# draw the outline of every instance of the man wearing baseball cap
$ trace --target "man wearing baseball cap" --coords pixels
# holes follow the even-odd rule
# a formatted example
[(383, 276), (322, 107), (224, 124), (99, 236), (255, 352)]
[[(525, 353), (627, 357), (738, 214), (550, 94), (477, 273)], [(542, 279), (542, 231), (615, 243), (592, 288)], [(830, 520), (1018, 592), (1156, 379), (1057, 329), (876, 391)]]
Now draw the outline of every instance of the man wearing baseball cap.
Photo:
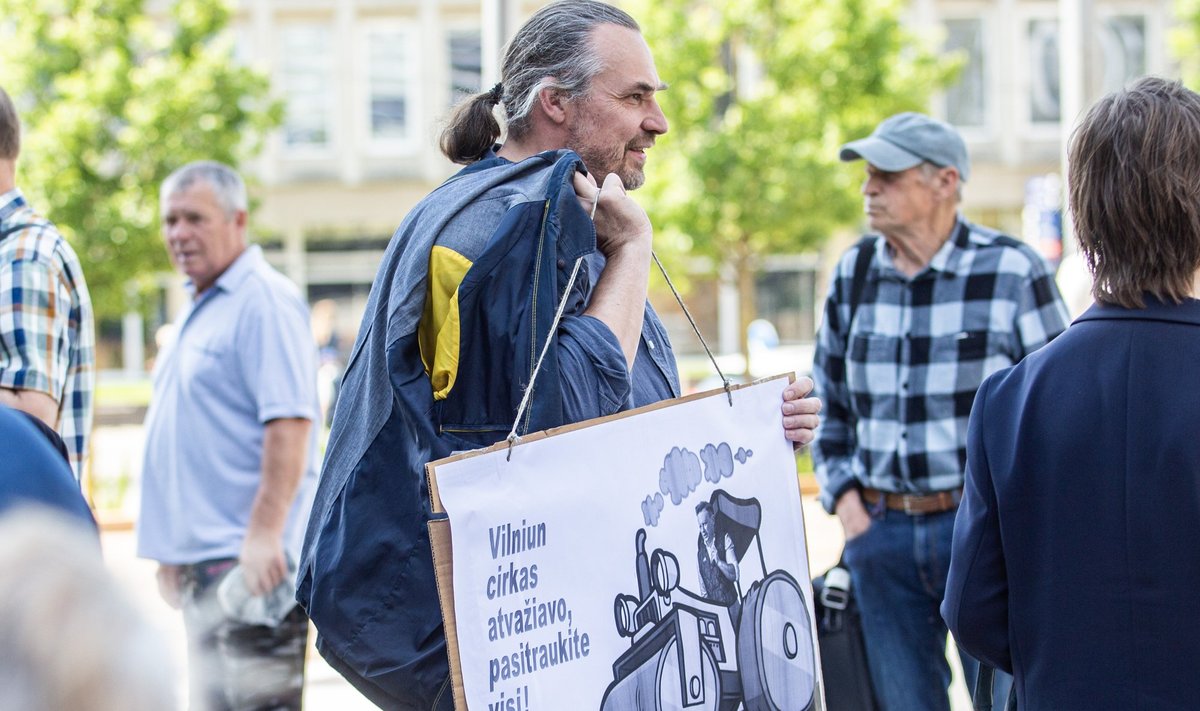
[[(951, 673), (945, 654), (947, 630), (939, 613), (950, 556), (953, 522), (963, 486), (967, 422), (976, 390), (986, 375), (1015, 363), (1062, 332), (1068, 323), (1067, 311), (1048, 268), (1040, 256), (1019, 240), (968, 222), (958, 211), (962, 186), (971, 174), (966, 146), (954, 127), (917, 113), (902, 113), (883, 120), (871, 135), (841, 147), (842, 161), (865, 161), (864, 208), (872, 233), (843, 254), (831, 279), (814, 362), (814, 381), (827, 410), (813, 447), (823, 506), (841, 520), (846, 539), (844, 556), (861, 609), (872, 680), (881, 709), (907, 711), (948, 711)], [(973, 683), (977, 664), (965, 657), (966, 679)]]

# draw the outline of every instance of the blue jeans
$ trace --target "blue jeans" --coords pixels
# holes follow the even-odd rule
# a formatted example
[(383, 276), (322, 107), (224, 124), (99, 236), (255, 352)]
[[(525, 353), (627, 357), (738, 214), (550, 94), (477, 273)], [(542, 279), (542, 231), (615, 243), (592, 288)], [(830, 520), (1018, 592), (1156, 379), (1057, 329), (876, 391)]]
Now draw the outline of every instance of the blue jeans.
[[(882, 711), (950, 711), (948, 692), (952, 673), (945, 653), (948, 630), (938, 610), (944, 595), (950, 555), (955, 511), (925, 515), (909, 515), (900, 511), (872, 509), (872, 525), (862, 534), (846, 542), (844, 555), (862, 616), (867, 655), (877, 700)], [(994, 687), (994, 711), (1003, 711), (1012, 677), (997, 671)], [(959, 650), (968, 689), (973, 689), (979, 662)]]

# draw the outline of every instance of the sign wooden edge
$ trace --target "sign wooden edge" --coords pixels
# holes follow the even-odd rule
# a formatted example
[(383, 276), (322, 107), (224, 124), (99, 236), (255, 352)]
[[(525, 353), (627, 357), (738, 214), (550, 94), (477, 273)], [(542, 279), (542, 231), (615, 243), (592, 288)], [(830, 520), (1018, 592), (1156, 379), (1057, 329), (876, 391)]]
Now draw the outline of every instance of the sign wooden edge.
[[(517, 448), (528, 443), (652, 411), (719, 395), (725, 395), (725, 387), (723, 387), (666, 400), (630, 410), (528, 434), (511, 446)], [(431, 510), (435, 515), (446, 514), (437, 485), (436, 474), (437, 468), (443, 465), (504, 449), (510, 446), (506, 441), (500, 441), (488, 447), (458, 453), (445, 458), (427, 463), (425, 467), (428, 484)], [(734, 384), (730, 386), (730, 391), (738, 390), (755, 386), (778, 379), (787, 378), (789, 383), (795, 382), (796, 376), (794, 372), (787, 372), (765, 377), (743, 384)]]
[(451, 524), (448, 518), (429, 520), (428, 525), (430, 543), (432, 548), (435, 577), (442, 614), (447, 653), (450, 667), (449, 681), (456, 711), (466, 711), (465, 692), (454, 608), (454, 598)]
[[(451, 524), (445, 513), (437, 488), (436, 471), (439, 466), (509, 447), (508, 442), (502, 441), (489, 447), (460, 453), (425, 464), (431, 508), (434, 514), (442, 516), (427, 522), (432, 553), (450, 668), (450, 685), (452, 689), (455, 711), (468, 711), (466, 700), (454, 607), (453, 565)], [(556, 435), (574, 431), (635, 415), (726, 393), (725, 387), (711, 390), (662, 401), (640, 408), (526, 435), (514, 447)], [(730, 391), (753, 386), (787, 377), (789, 384), (796, 381), (794, 371), (761, 378), (744, 384), (731, 385)], [(802, 516), (801, 523), (805, 537), (808, 533)], [(797, 498), (801, 497), (797, 480)]]

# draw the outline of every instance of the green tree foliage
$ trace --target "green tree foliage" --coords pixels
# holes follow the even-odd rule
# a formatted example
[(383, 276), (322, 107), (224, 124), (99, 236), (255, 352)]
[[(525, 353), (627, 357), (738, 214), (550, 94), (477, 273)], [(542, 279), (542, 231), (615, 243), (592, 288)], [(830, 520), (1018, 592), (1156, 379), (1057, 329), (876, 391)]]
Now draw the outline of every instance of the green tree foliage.
[(1176, 22), (1171, 32), (1170, 42), (1173, 53), (1179, 61), (1182, 79), (1187, 86), (1195, 91), (1200, 90), (1200, 0), (1175, 0), (1174, 10)]
[(0, 83), (13, 98), (24, 123), (23, 144), (18, 166), (18, 183), (34, 205), (56, 223), (80, 255), (98, 318), (110, 322), (138, 303), (136, 297), (154, 283), (154, 274), (170, 268), (158, 227), (158, 185), (172, 170), (193, 159), (215, 159), (235, 165), (258, 150), (262, 133), (279, 122), (282, 109), (266, 100), (267, 78), (232, 61), (232, 37), (225, 31), (231, 10), (218, 0), (177, 0), (164, 17), (148, 14), (145, 0), (0, 0)]
[(901, 110), (925, 110), (931, 91), (951, 78), (954, 63), (936, 58), (902, 27), (899, 16), (903, 5), (893, 0), (630, 0), (629, 5), (654, 53), (659, 73), (670, 89), (659, 96), (671, 130), (659, 140), (648, 164), (647, 206), (663, 240), (675, 249), (708, 256), (735, 272), (740, 297), (743, 350), (747, 323), (755, 316), (753, 280), (761, 256), (777, 253), (794, 253), (819, 247), (835, 229), (853, 224), (862, 211), (858, 189), (863, 165), (840, 165), (836, 151), (843, 142), (867, 135), (882, 118)]

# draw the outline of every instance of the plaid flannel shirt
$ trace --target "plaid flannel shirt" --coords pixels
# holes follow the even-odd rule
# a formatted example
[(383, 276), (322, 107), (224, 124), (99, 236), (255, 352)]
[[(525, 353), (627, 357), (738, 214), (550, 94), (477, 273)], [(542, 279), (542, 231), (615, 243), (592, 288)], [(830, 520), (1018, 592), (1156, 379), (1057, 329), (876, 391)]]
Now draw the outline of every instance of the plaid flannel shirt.
[(814, 360), (814, 380), (824, 408), (813, 451), (823, 506), (831, 513), (838, 496), (857, 485), (889, 492), (926, 493), (957, 488), (963, 485), (967, 424), (976, 391), (987, 375), (1017, 362), (1064, 331), (1069, 321), (1068, 312), (1044, 260), (1023, 242), (959, 219), (952, 236), (922, 271), (910, 278), (895, 269), (884, 238), (877, 239), (853, 321), (849, 301), (859, 245), (841, 257), (829, 288)]
[(31, 225), (7, 235), (0, 242), (0, 387), (44, 392), (57, 401), (60, 407), (57, 429), (67, 446), (76, 478), (81, 478), (92, 423), (95, 351), (93, 317), (90, 298), (76, 254), (54, 226), (29, 207), (18, 189), (0, 195), (0, 234), (20, 225)]

